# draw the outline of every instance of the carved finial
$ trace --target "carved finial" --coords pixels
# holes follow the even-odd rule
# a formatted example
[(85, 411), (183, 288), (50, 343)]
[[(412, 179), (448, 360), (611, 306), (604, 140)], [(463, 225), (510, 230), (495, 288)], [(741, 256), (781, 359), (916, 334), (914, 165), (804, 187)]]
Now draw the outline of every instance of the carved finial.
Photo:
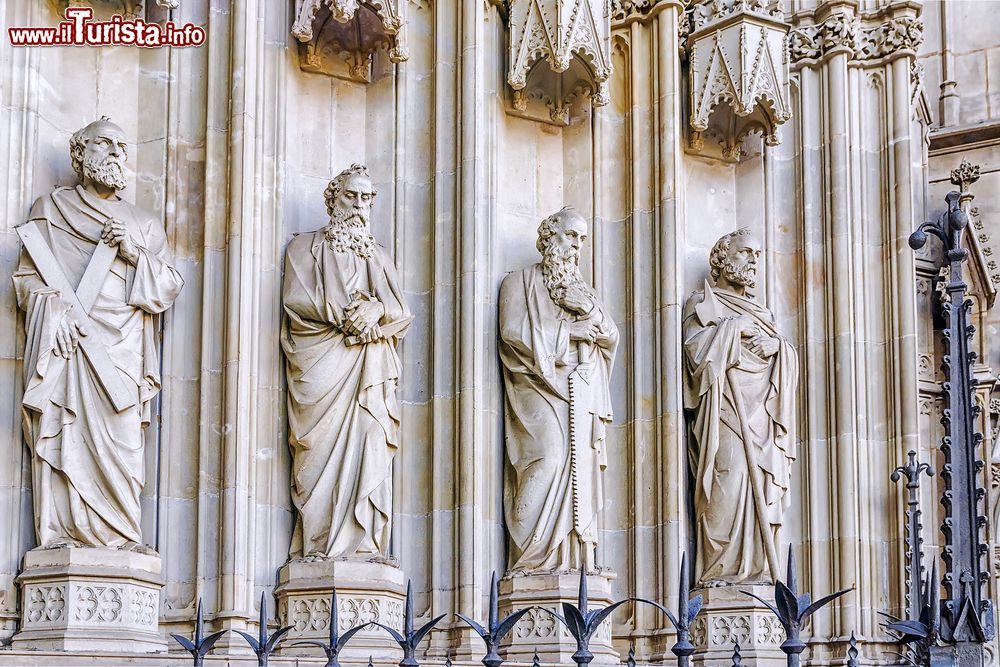
[(533, 656), (532, 667), (541, 667), (541, 665), (537, 651), (537, 649), (535, 649)]
[(742, 658), (739, 643), (737, 642), (734, 646), (734, 650), (732, 659), (732, 663), (733, 667), (742, 667)]
[(965, 194), (971, 185), (979, 180), (980, 176), (980, 166), (972, 164), (968, 160), (963, 158), (959, 166), (950, 172), (950, 182), (960, 188), (961, 194)]
[(629, 667), (636, 667), (635, 654), (634, 643), (632, 643), (629, 650), (625, 664)]
[(852, 632), (849, 642), (848, 656), (847, 667), (858, 667), (858, 660), (859, 652), (857, 646), (857, 640), (854, 632)]

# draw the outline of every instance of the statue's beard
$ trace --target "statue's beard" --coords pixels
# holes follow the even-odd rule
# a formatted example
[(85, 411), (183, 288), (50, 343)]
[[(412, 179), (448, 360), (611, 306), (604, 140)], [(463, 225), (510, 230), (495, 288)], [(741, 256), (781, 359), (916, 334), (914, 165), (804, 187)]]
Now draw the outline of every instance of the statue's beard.
[(558, 306), (562, 307), (568, 289), (573, 286), (585, 286), (579, 267), (580, 254), (578, 250), (570, 249), (562, 252), (554, 246), (550, 245), (544, 249), (542, 263), (543, 281), (552, 299)]
[(83, 171), (85, 178), (118, 191), (124, 190), (127, 184), (122, 163), (111, 157), (102, 159), (94, 158), (86, 158), (83, 163)]
[(334, 210), (329, 225), (324, 229), (327, 240), (335, 251), (342, 252), (352, 252), (361, 259), (369, 259), (374, 253), (376, 242), (369, 230), (368, 224), (369, 220), (367, 216), (350, 210), (346, 211)]
[(737, 265), (731, 262), (726, 262), (723, 267), (723, 273), (729, 282), (733, 284), (740, 285), (750, 288), (756, 287), (756, 279), (757, 271), (755, 265), (749, 264)]

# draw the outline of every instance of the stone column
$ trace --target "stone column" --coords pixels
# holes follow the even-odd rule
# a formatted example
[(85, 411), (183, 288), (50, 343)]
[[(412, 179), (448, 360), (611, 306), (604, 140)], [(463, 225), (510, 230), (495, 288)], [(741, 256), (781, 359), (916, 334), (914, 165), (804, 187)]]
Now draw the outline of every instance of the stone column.
[(795, 26), (789, 37), (789, 52), (799, 83), (795, 121), (799, 135), (797, 184), (780, 183), (778, 197), (796, 201), (800, 214), (804, 281), (801, 296), (804, 313), (803, 372), (809, 379), (801, 430), (802, 458), (803, 549), (809, 589), (816, 596), (853, 586), (865, 587), (816, 614), (812, 622), (812, 635), (825, 642), (831, 656), (843, 656), (847, 639), (853, 631), (862, 643), (873, 643), (861, 651), (874, 656), (889, 648), (880, 625), (878, 600), (892, 599), (902, 606), (902, 546), (899, 539), (904, 508), (901, 496), (885, 482), (892, 468), (905, 462), (907, 450), (917, 448), (917, 372), (914, 264), (905, 241), (918, 215), (923, 180), (911, 68), (923, 33), (917, 5), (894, 1), (871, 13), (862, 12), (858, 2), (829, 2), (792, 16)]

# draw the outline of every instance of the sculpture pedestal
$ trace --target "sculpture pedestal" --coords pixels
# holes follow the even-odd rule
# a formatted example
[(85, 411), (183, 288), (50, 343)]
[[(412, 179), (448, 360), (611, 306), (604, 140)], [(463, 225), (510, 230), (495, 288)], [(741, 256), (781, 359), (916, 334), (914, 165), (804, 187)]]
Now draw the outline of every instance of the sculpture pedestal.
[(12, 638), (14, 649), (54, 650), (80, 652), (119, 652), (142, 653), (166, 651), (166, 644), (158, 629), (160, 590), (162, 586), (160, 558), (156, 555), (110, 549), (86, 547), (66, 547), (50, 549), (36, 549), (25, 553), (23, 571), (17, 578), (21, 591), (21, 631)]
[[(352, 627), (369, 622), (379, 622), (400, 631), (403, 623), (406, 585), (404, 574), (394, 563), (382, 559), (364, 560), (339, 559), (320, 561), (291, 560), (279, 569), (276, 595), (280, 625), (294, 625), (280, 651), (282, 655), (318, 656), (322, 653), (314, 646), (293, 646), (294, 642), (304, 640), (328, 641), (331, 621), (331, 595), (334, 584), (337, 589), (339, 630), (341, 634)], [(370, 655), (375, 664), (396, 664), (403, 658), (400, 648), (386, 631), (377, 627), (369, 627), (353, 636), (340, 657), (341, 662), (356, 661), (366, 665)]]
[(744, 666), (773, 667), (783, 667), (786, 663), (786, 655), (779, 649), (785, 638), (784, 631), (776, 616), (763, 604), (739, 591), (749, 591), (766, 600), (773, 600), (773, 587), (757, 585), (736, 585), (699, 589), (692, 592), (703, 595), (705, 607), (692, 626), (691, 641), (697, 648), (694, 658), (695, 664), (708, 665), (731, 664), (734, 644), (739, 643)]
[[(572, 655), (576, 652), (576, 642), (563, 625), (550, 614), (534, 608), (522, 618), (504, 641), (502, 653), (506, 662), (530, 664), (536, 649), (542, 664), (573, 665)], [(499, 582), (499, 608), (501, 617), (523, 608), (537, 606), (565, 616), (562, 607), (563, 601), (577, 605), (580, 579), (579, 572), (546, 574), (508, 575)], [(611, 631), (611, 620), (605, 620), (596, 632), (590, 643), (590, 650), (595, 656), (592, 664), (619, 665), (619, 657), (612, 644)], [(610, 582), (617, 576), (614, 572), (604, 570), (587, 576), (589, 609), (604, 607), (612, 603)]]

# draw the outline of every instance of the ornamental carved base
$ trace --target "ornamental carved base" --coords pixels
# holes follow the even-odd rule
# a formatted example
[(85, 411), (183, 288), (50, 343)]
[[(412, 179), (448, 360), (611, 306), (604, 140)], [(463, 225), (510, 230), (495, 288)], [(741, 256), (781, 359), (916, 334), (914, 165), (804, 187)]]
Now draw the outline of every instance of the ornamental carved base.
[[(284, 655), (316, 656), (318, 650), (313, 646), (295, 646), (296, 642), (306, 640), (328, 641), (331, 621), (331, 590), (336, 584), (338, 599), (337, 618), (340, 634), (355, 626), (370, 622), (379, 622), (398, 630), (402, 629), (405, 598), (405, 578), (403, 572), (393, 563), (375, 560), (340, 560), (323, 561), (291, 560), (279, 570), (276, 594), (280, 624), (294, 626), (279, 652)], [(402, 658), (401, 650), (386, 631), (377, 627), (370, 627), (353, 636), (341, 654), (341, 661), (366, 664), (370, 656), (375, 664), (397, 664)]]
[(152, 653), (166, 651), (166, 643), (159, 633), (158, 623), (160, 590), (162, 586), (160, 557), (154, 555), (100, 548), (34, 549), (25, 555), (24, 572), (16, 579), (21, 589), (21, 631), (13, 637), (13, 648), (45, 651)]
[[(502, 655), (506, 662), (530, 664), (536, 650), (542, 664), (567, 665), (574, 663), (571, 657), (576, 650), (576, 643), (564, 626), (548, 612), (534, 608), (521, 619), (504, 641)], [(499, 582), (499, 609), (501, 617), (526, 607), (539, 607), (563, 615), (562, 602), (578, 604), (579, 572), (546, 574), (508, 575)], [(595, 657), (591, 665), (620, 665), (619, 657), (612, 644), (610, 620), (606, 620), (599, 628), (591, 642), (590, 649)], [(611, 582), (617, 575), (609, 570), (603, 570), (587, 577), (590, 610), (606, 606), (612, 602)]]
[(772, 599), (774, 589), (769, 586), (740, 585), (716, 587), (693, 591), (704, 596), (705, 607), (692, 625), (691, 640), (697, 648), (694, 658), (695, 664), (705, 666), (731, 664), (735, 643), (739, 644), (744, 666), (781, 667), (786, 664), (785, 656), (779, 648), (785, 638), (783, 629), (776, 616), (762, 604), (740, 592), (748, 591), (766, 599)]

